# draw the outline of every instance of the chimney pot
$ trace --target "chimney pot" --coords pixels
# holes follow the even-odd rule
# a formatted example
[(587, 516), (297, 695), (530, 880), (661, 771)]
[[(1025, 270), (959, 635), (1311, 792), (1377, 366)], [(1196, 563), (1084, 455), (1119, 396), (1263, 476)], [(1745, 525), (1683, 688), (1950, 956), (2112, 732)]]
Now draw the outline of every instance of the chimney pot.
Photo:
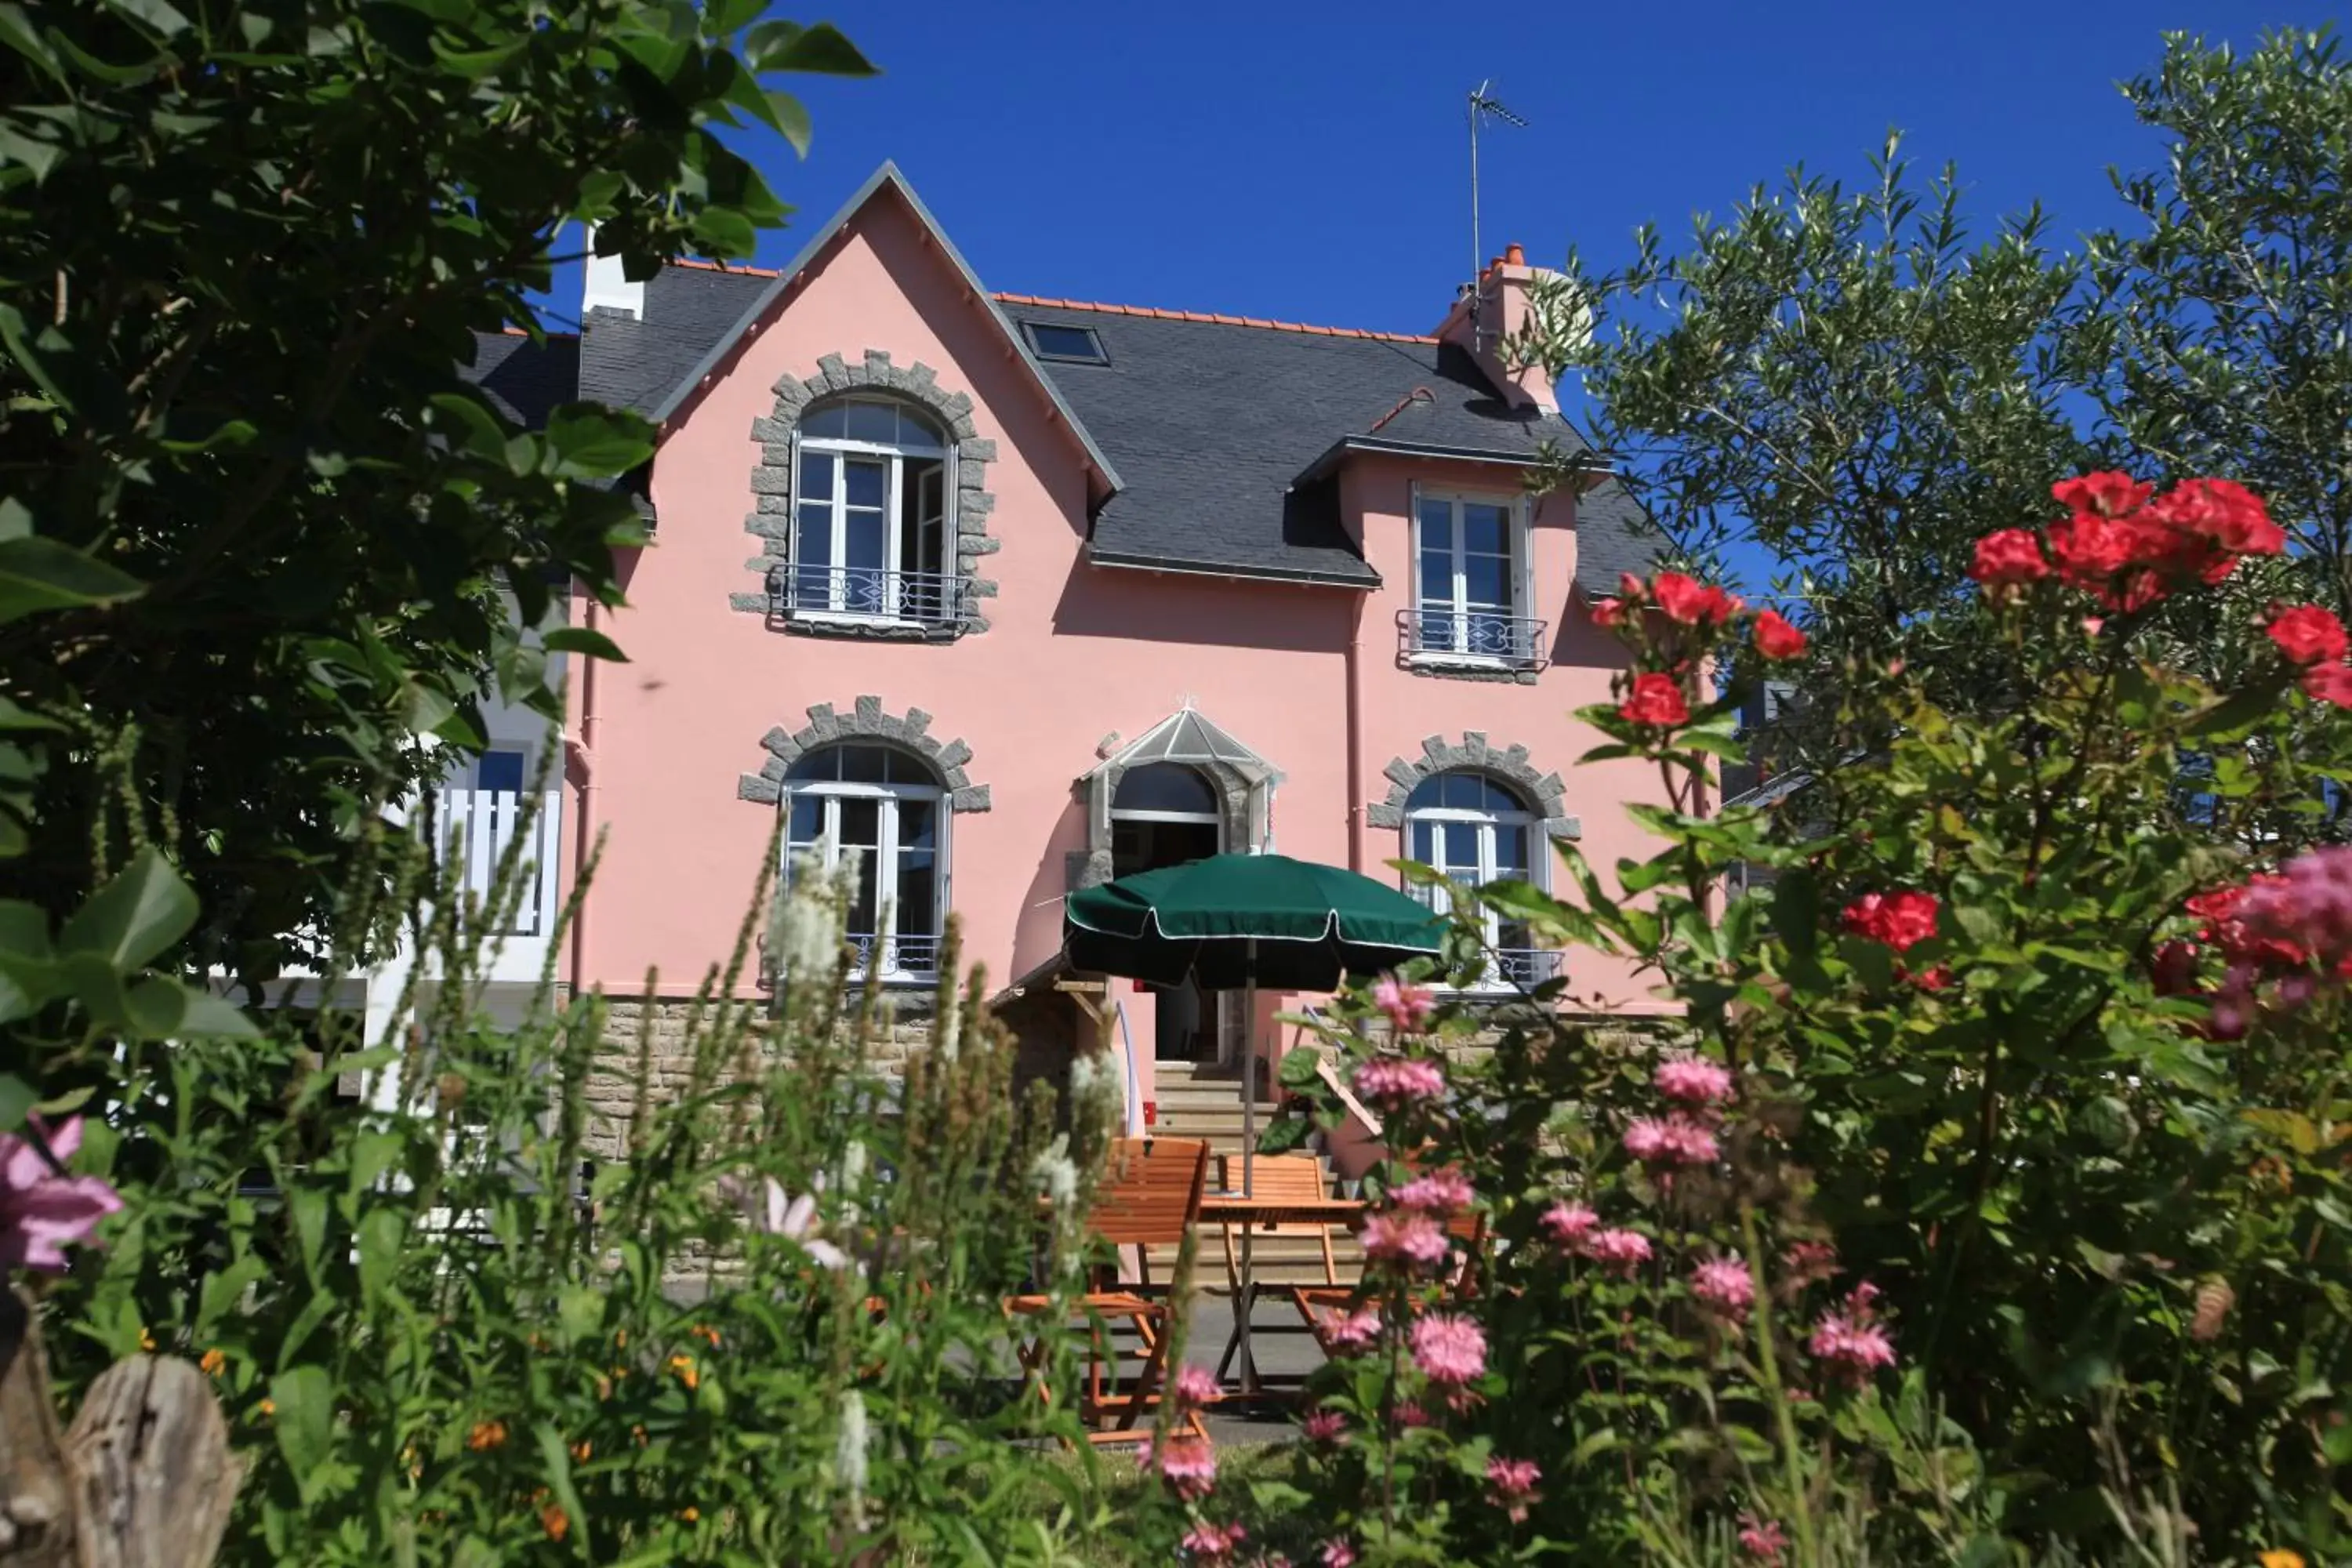
[(1507, 247), (1503, 259), (1506, 264), (1512, 266), (1526, 266), (1526, 257), (1522, 247), (1517, 243), (1510, 243)]

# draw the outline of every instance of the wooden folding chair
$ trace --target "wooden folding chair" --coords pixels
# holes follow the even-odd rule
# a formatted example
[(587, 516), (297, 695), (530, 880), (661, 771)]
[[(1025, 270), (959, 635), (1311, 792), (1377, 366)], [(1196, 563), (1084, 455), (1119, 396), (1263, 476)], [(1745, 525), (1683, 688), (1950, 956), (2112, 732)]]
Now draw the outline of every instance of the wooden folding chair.
[[(1336, 1327), (1355, 1313), (1361, 1302), (1360, 1289), (1339, 1285), (1335, 1272), (1328, 1270), (1329, 1249), (1326, 1237), (1327, 1272), (1332, 1273), (1329, 1284), (1320, 1286), (1291, 1287), (1286, 1293), (1327, 1358), (1338, 1353), (1330, 1335)], [(1444, 1305), (1471, 1301), (1478, 1291), (1481, 1255), (1486, 1240), (1486, 1216), (1483, 1213), (1464, 1213), (1452, 1216), (1446, 1224), (1447, 1235), (1464, 1245), (1459, 1261), (1444, 1279)]]
[[(1086, 1291), (1071, 1304), (1074, 1314), (1083, 1314), (1089, 1340), (1088, 1368), (1080, 1405), (1092, 1441), (1098, 1444), (1149, 1441), (1149, 1414), (1160, 1401), (1168, 1347), (1169, 1287), (1153, 1287), (1149, 1279), (1149, 1247), (1180, 1243), (1197, 1220), (1208, 1168), (1209, 1146), (1204, 1141), (1169, 1139), (1116, 1139), (1111, 1143), (1109, 1165), (1087, 1223), (1090, 1237), (1114, 1247), (1135, 1246), (1139, 1254), (1138, 1283), (1124, 1286), (1116, 1279), (1116, 1262), (1095, 1266)], [(1130, 1324), (1139, 1342), (1136, 1373), (1124, 1388), (1108, 1387), (1103, 1369), (1123, 1355), (1109, 1341), (1112, 1323)], [(1053, 1397), (1039, 1373), (1045, 1356), (1042, 1338), (1023, 1352), (1023, 1364), (1044, 1398)], [(1007, 1311), (1030, 1317), (1053, 1310), (1053, 1297), (1024, 1294), (1007, 1300)], [(1192, 1434), (1206, 1442), (1208, 1434), (1195, 1411), (1184, 1423)]]
[[(1304, 1330), (1323, 1344), (1323, 1328), (1349, 1313), (1357, 1292), (1339, 1279), (1328, 1225), (1289, 1223), (1256, 1226), (1250, 1230), (1253, 1238), (1311, 1237), (1318, 1244), (1322, 1279), (1304, 1284), (1269, 1285), (1253, 1279), (1246, 1301), (1240, 1276), (1236, 1226), (1231, 1221), (1220, 1226), (1227, 1278), (1237, 1320), (1253, 1310), (1257, 1297), (1270, 1295), (1287, 1302), (1298, 1311)], [(1320, 1160), (1311, 1155), (1259, 1156), (1253, 1165), (1252, 1192), (1255, 1197), (1277, 1200), (1318, 1200), (1329, 1196)], [(1230, 1190), (1237, 1189), (1234, 1155), (1220, 1156), (1220, 1184)], [(1237, 1337), (1228, 1345), (1215, 1373), (1222, 1383), (1238, 1350)], [(1257, 1324), (1252, 1318), (1253, 1334), (1300, 1331)]]

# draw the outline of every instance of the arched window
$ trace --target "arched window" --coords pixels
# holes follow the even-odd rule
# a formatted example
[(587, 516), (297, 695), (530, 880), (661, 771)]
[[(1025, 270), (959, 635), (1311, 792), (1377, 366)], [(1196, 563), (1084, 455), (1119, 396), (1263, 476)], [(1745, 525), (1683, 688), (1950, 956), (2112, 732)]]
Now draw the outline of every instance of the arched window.
[(817, 404), (798, 423), (792, 560), (786, 571), (786, 602), (792, 612), (923, 625), (947, 622), (961, 601), (950, 577), (952, 532), (947, 438), (932, 419), (904, 404), (876, 397), (844, 397)]
[[(1476, 886), (1497, 880), (1519, 880), (1542, 885), (1544, 860), (1538, 851), (1542, 818), (1514, 791), (1482, 773), (1460, 770), (1436, 773), (1422, 781), (1405, 804), (1406, 857), (1442, 872), (1452, 880)], [(1487, 912), (1487, 944), (1500, 955), (1500, 966), (1484, 977), (1486, 984), (1531, 984), (1549, 975), (1555, 954), (1534, 949), (1528, 928)], [(1416, 889), (1432, 904), (1443, 907), (1444, 889)]]
[(1177, 763), (1154, 763), (1129, 768), (1119, 778), (1110, 806), (1113, 876), (1120, 876), (1202, 858), (1220, 852), (1223, 823), (1218, 791), (1198, 769)]
[(784, 784), (783, 803), (787, 815), (785, 874), (802, 854), (822, 853), (829, 868), (849, 862), (856, 866), (859, 882), (848, 921), (848, 938), (858, 952), (857, 975), (872, 972), (886, 980), (929, 981), (936, 973), (947, 900), (946, 815), (942, 786), (929, 767), (916, 757), (886, 746), (847, 743), (813, 750), (791, 764)]

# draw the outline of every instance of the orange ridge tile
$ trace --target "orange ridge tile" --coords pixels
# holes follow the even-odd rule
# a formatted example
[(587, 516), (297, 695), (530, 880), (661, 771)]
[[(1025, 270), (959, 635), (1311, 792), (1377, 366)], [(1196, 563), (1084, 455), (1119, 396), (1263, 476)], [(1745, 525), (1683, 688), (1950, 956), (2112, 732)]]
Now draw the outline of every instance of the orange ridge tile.
[(1402, 342), (1433, 343), (1439, 340), (1427, 335), (1401, 333), (1358, 328), (1321, 326), (1246, 316), (1037, 296), (1000, 290), (992, 296), (1000, 304), (1089, 311), (1148, 318), (1233, 325), (1325, 336), (1339, 336)]

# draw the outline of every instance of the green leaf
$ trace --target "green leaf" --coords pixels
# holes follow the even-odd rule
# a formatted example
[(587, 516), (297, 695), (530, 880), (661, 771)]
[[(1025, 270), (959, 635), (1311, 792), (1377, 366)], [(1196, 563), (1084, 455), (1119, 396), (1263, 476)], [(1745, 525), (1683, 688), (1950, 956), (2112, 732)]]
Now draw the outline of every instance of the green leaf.
[(589, 628), (566, 626), (552, 630), (544, 635), (543, 645), (549, 652), (573, 652), (614, 662), (629, 662), (626, 657), (611, 638), (604, 634)]
[(562, 1434), (551, 1423), (536, 1423), (534, 1430), (549, 1487), (570, 1517), (582, 1553), (588, 1554), (589, 1543), (586, 1514), (574, 1489), (570, 1467), (570, 1457)]
[(103, 0), (108, 8), (136, 20), (149, 29), (168, 38), (186, 30), (190, 25), (187, 18), (164, 0)]
[(179, 1037), (188, 1038), (213, 1037), (259, 1038), (260, 1032), (243, 1009), (228, 999), (207, 991), (190, 989), (178, 1027)]
[(806, 109), (795, 96), (782, 91), (771, 91), (764, 95), (767, 121), (783, 137), (800, 157), (806, 158), (813, 138), (813, 127)]
[(0, 625), (39, 611), (110, 604), (136, 596), (144, 591), (144, 585), (121, 571), (51, 538), (27, 537), (0, 542)]
[(1273, 1121), (1261, 1134), (1257, 1152), (1262, 1154), (1275, 1154), (1285, 1153), (1302, 1146), (1314, 1129), (1312, 1121), (1303, 1117), (1286, 1116)]
[(1314, 1047), (1296, 1047), (1286, 1054), (1279, 1066), (1277, 1080), (1285, 1088), (1304, 1089), (1318, 1083), (1321, 1055)]
[(16, 1074), (0, 1073), (0, 1132), (11, 1132), (23, 1125), (26, 1116), (39, 1101), (39, 1091), (34, 1084)]
[(269, 1397), (275, 1407), (271, 1419), (278, 1448), (299, 1483), (304, 1482), (331, 1457), (333, 1436), (333, 1383), (327, 1370), (314, 1364), (306, 1364), (285, 1371), (271, 1380)]
[(46, 960), (52, 955), (47, 917), (42, 910), (27, 901), (0, 899), (0, 955), (18, 955), (37, 960)]
[(358, 1226), (358, 1268), (363, 1298), (373, 1301), (396, 1275), (406, 1232), (402, 1215), (390, 1206), (380, 1205), (370, 1208)]
[(129, 987), (125, 993), (130, 1031), (133, 1037), (147, 1039), (167, 1039), (178, 1033), (184, 1015), (186, 991), (177, 981), (161, 976), (152, 976)]
[(861, 76), (877, 74), (876, 68), (845, 36), (827, 22), (806, 27), (788, 21), (772, 21), (752, 27), (746, 37), (746, 54), (756, 69), (763, 73), (783, 71)]
[(649, 431), (641, 422), (619, 418), (593, 406), (568, 406), (551, 413), (544, 430), (548, 447), (556, 458), (555, 477), (600, 479), (627, 474), (651, 458), (654, 449)]
[(196, 896), (160, 851), (151, 846), (140, 849), (126, 867), (100, 887), (66, 925), (58, 943), (62, 952), (98, 954), (121, 972), (140, 968), (167, 950), (194, 926), (199, 912)]

